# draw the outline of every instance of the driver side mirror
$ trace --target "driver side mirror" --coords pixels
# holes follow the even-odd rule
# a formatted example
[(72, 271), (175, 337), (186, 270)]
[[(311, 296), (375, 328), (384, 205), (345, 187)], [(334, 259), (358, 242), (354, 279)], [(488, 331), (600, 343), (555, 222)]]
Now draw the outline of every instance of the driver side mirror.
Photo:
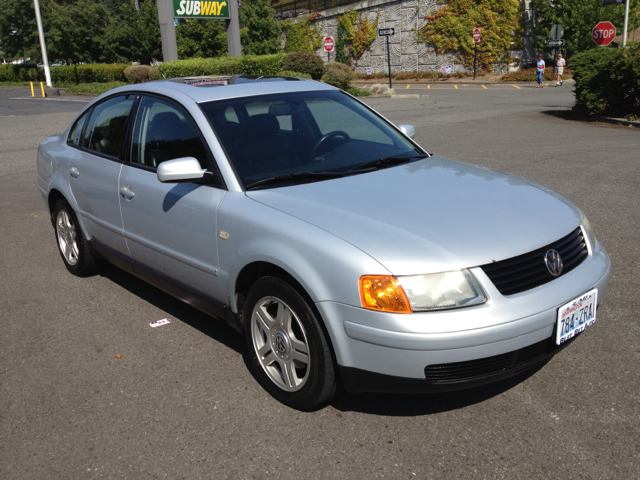
[(192, 157), (185, 157), (162, 162), (157, 168), (157, 177), (160, 182), (166, 183), (170, 183), (188, 181), (201, 179), (205, 176), (206, 169), (202, 169), (198, 160)]
[(407, 136), (413, 140), (415, 137), (416, 133), (415, 128), (413, 125), (405, 124), (403, 125), (398, 125), (398, 128)]

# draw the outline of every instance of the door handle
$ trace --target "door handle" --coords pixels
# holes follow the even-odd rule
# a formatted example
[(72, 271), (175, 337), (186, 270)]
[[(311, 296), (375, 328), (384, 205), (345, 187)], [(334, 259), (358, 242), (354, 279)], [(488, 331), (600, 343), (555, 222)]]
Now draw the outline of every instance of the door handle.
[(121, 187), (120, 192), (122, 196), (129, 200), (133, 199), (135, 195), (135, 194), (131, 189), (130, 185), (126, 185), (123, 187)]
[(72, 166), (69, 170), (70, 176), (77, 179), (80, 173), (77, 167), (76, 166)]

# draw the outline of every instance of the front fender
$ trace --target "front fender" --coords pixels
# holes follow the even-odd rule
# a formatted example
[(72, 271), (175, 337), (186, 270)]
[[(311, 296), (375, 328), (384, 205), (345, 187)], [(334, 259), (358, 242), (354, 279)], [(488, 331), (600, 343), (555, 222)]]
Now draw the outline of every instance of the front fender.
[(314, 302), (332, 301), (360, 307), (359, 278), (365, 274), (389, 274), (388, 270), (369, 255), (334, 235), (304, 221), (250, 199), (241, 192), (228, 192), (218, 207), (218, 222), (220, 233), (217, 239), (222, 287), (234, 311), (236, 307), (231, 300), (235, 295), (236, 279), (243, 268), (254, 262), (266, 262), (277, 266), (287, 272), (298, 281)]

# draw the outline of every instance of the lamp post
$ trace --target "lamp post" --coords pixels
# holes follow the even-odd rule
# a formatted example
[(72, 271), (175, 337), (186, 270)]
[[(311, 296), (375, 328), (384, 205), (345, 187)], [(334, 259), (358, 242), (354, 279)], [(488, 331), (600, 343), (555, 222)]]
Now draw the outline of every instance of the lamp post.
[(47, 56), (46, 47), (43, 31), (41, 17), (38, 0), (34, 0), (34, 6), (36, 18), (38, 32), (41, 49), (43, 64), (45, 75), (46, 83), (47, 87), (52, 87), (49, 65)]

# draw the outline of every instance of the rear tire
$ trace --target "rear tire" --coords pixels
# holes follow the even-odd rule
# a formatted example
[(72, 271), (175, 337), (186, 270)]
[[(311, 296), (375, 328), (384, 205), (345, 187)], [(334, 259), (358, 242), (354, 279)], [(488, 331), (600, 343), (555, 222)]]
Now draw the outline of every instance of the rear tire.
[(256, 281), (249, 291), (245, 305), (244, 316), (245, 337), (252, 365), (261, 384), (270, 394), (282, 403), (299, 410), (313, 410), (327, 403), (336, 393), (336, 383), (335, 367), (330, 347), (318, 317), (314, 310), (301, 294), (287, 282), (277, 277), (267, 276)]
[(83, 233), (74, 211), (65, 200), (59, 200), (54, 207), (52, 218), (53, 218), (56, 237), (59, 252), (68, 271), (74, 275), (82, 277), (96, 273), (98, 271), (100, 264), (99, 260), (95, 257)]

